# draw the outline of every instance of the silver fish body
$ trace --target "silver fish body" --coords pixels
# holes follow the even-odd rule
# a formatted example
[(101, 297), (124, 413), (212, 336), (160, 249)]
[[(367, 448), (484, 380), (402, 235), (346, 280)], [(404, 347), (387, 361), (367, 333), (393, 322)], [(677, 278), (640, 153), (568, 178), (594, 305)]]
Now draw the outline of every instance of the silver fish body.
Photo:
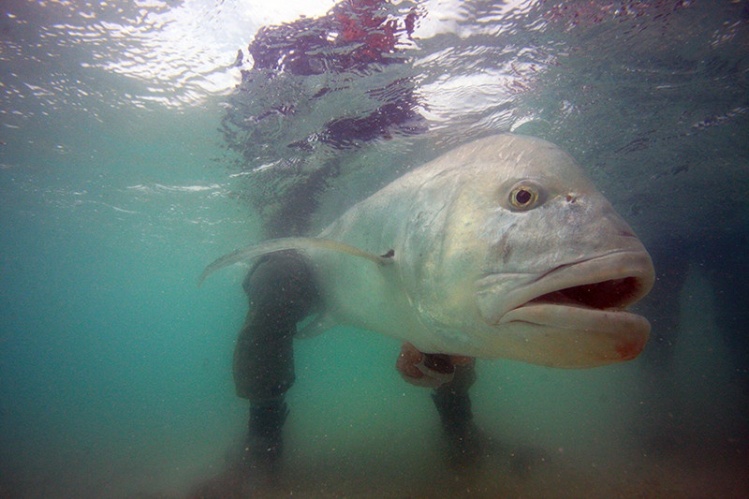
[(210, 265), (204, 275), (248, 255), (253, 257), (278, 247), (304, 249), (312, 262), (323, 295), (324, 315), (317, 323), (319, 331), (338, 324), (366, 329), (410, 342), (421, 351), (488, 358), (506, 358), (554, 367), (591, 367), (632, 359), (641, 352), (651, 329), (646, 319), (625, 309), (646, 295), (654, 283), (654, 271), (649, 255), (637, 237), (570, 156), (551, 143), (530, 137), (502, 134), (467, 143), (410, 172), (347, 211), (315, 239), (288, 238), (289, 245), (271, 241), (237, 252), (232, 261)]

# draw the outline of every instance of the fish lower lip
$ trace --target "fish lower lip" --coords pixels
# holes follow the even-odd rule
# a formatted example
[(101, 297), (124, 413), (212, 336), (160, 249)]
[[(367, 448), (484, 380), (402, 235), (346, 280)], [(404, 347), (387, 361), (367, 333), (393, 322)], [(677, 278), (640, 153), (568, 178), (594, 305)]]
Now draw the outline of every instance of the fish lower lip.
[(496, 325), (501, 325), (516, 322), (521, 322), (544, 327), (552, 327), (556, 329), (584, 331), (627, 329), (650, 329), (647, 320), (640, 316), (620, 308), (599, 309), (573, 304), (530, 303), (506, 313)]
[(499, 320), (496, 324), (503, 324), (511, 322), (524, 322), (543, 325), (545, 321), (540, 321), (530, 320), (526, 315), (531, 317), (536, 316), (538, 311), (562, 311), (569, 316), (582, 313), (591, 314), (608, 314), (631, 313), (620, 307), (615, 307), (600, 309), (577, 303), (556, 303), (540, 301), (532, 301), (510, 311)]
[(648, 340), (651, 324), (643, 317), (621, 309), (613, 310), (603, 310), (574, 306), (537, 303), (524, 306), (505, 314), (498, 325), (506, 328), (511, 338), (519, 338), (524, 348), (532, 347), (533, 355), (525, 355), (536, 363), (549, 366), (573, 368), (592, 367), (634, 359), (639, 355)]

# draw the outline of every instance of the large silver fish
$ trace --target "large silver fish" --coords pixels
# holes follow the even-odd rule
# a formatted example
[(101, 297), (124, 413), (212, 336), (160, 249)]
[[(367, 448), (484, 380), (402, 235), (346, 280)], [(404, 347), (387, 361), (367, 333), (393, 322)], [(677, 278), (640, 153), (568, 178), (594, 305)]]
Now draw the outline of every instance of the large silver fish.
[(271, 252), (294, 248), (305, 251), (311, 261), (325, 302), (318, 318), (301, 333), (317, 333), (337, 324), (371, 330), (409, 342), (423, 352), (490, 358), (505, 358), (555, 367), (592, 367), (635, 358), (643, 349), (650, 331), (648, 320), (625, 309), (648, 293), (655, 279), (651, 258), (637, 237), (569, 155), (545, 140), (506, 134), (481, 139), (457, 148), (408, 173), (350, 209), (315, 238), (276, 239), (233, 252), (208, 265), (200, 279), (225, 266)]

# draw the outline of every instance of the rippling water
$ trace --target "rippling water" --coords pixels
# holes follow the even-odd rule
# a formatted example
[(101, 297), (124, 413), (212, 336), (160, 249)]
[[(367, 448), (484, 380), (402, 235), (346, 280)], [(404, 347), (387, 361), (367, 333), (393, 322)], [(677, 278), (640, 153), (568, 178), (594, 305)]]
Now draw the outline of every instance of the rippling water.
[[(588, 371), (558, 371), (497, 361), (480, 363), (474, 401), (477, 422), (499, 443), (484, 468), (468, 476), (453, 476), (440, 461), (438, 423), (428, 395), (401, 382), (393, 368), (398, 343), (358, 331), (335, 331), (299, 345), (288, 432), (289, 464), (284, 484), (264, 492), (272, 495), (414, 497), (448, 491), (455, 496), (641, 496), (742, 497), (749, 488), (746, 423), (749, 349), (746, 342), (749, 214), (749, 4), (745, 1), (399, 1), (378, 5), (369, 15), (378, 21), (360, 34), (347, 6), (333, 1), (174, 1), (97, 2), (5, 0), (0, 9), (0, 417), (0, 495), (11, 497), (183, 497), (204, 478), (220, 475), (244, 429), (247, 407), (234, 396), (229, 372), (232, 345), (246, 308), (240, 286), (242, 270), (228, 271), (199, 290), (194, 283), (202, 268), (217, 256), (271, 234), (318, 231), (346, 208), (406, 171), (469, 139), (510, 130), (549, 139), (571, 152), (653, 252), (660, 281), (643, 308), (654, 324), (654, 336), (643, 357), (630, 364)], [(261, 29), (284, 35), (258, 51)]]

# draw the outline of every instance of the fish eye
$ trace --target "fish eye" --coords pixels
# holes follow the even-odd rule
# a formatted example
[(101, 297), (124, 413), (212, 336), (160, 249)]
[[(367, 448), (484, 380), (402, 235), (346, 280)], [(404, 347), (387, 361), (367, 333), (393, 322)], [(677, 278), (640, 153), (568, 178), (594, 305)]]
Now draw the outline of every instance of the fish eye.
[(532, 186), (526, 185), (518, 185), (511, 191), (509, 200), (511, 207), (517, 210), (527, 210), (536, 206), (539, 198), (539, 191)]

